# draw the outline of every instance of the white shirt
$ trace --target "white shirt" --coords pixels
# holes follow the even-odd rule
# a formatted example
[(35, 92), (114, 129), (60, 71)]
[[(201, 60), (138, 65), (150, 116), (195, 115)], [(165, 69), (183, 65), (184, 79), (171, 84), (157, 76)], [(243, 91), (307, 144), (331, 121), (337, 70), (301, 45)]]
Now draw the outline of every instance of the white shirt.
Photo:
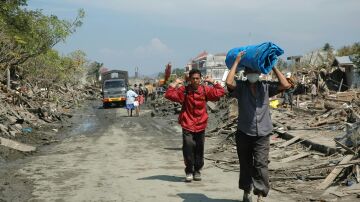
[(134, 104), (135, 98), (139, 96), (132, 90), (128, 90), (126, 94), (126, 104)]

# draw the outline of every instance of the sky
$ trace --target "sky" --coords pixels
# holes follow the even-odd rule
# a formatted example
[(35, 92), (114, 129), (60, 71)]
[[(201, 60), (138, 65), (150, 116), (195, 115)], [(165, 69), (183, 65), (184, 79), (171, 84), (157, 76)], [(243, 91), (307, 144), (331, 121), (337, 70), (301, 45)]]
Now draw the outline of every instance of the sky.
[(182, 68), (193, 58), (204, 50), (212, 54), (225, 53), (232, 48), (247, 45), (259, 44), (270, 40), (285, 50), (284, 59), (288, 56), (295, 55), (302, 55), (313, 50), (323, 47), (325, 43), (330, 43), (335, 49), (360, 41), (360, 0), (354, 0), (258, 0), (133, 0), (28, 0), (28, 8), (33, 9), (42, 9), (44, 13), (56, 15), (60, 18), (70, 20), (75, 18), (78, 9), (83, 8), (86, 14), (83, 25), (63, 43), (56, 45), (56, 49), (65, 54), (78, 50), (82, 50), (86, 53), (89, 60), (104, 63), (104, 66), (110, 69), (123, 69), (128, 70), (130, 75), (134, 74), (135, 67), (139, 68), (140, 75), (154, 75), (165, 70), (166, 63), (171, 62), (174, 68)]

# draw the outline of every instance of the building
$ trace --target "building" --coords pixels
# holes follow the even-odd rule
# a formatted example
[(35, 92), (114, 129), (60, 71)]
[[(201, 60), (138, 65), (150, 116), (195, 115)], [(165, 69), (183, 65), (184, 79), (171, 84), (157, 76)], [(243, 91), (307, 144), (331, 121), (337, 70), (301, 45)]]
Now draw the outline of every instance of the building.
[(204, 76), (206, 73), (205, 64), (208, 54), (208, 52), (204, 51), (202, 52), (193, 59), (191, 61), (189, 65), (190, 67), (189, 72), (191, 69), (195, 69), (195, 68), (199, 69), (202, 73)]
[(200, 70), (203, 76), (204, 75), (208, 75), (212, 77), (215, 81), (220, 82), (221, 82), (224, 74), (227, 69), (225, 62), (226, 57), (226, 53), (214, 54), (216, 55), (210, 54), (205, 51), (203, 51), (197, 56), (188, 63), (185, 67), (185, 72), (189, 72), (192, 69), (196, 68)]
[(351, 56), (344, 56), (340, 57), (335, 57), (332, 66), (337, 67), (343, 71), (344, 73), (345, 71), (345, 79), (344, 83), (350, 88), (359, 88), (360, 86), (360, 73), (359, 68), (357, 68), (355, 64), (354, 64)]
[(221, 83), (224, 74), (228, 69), (225, 63), (226, 55), (225, 53), (222, 53), (218, 54), (214, 54), (216, 55), (208, 54), (204, 65), (205, 71), (205, 75), (209, 75), (210, 76), (216, 81)]

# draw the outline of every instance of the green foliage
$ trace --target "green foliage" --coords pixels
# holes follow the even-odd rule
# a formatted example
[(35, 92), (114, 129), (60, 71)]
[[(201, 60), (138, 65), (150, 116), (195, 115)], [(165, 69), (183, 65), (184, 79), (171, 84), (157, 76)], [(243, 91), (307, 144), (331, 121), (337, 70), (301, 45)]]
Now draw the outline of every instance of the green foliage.
[(12, 67), (23, 63), (30, 58), (35, 57), (50, 50), (55, 45), (60, 42), (65, 40), (68, 36), (76, 31), (76, 29), (82, 25), (82, 19), (84, 18), (85, 14), (84, 10), (79, 10), (76, 18), (72, 22), (60, 19), (54, 15), (44, 15), (41, 10), (29, 10), (25, 8), (26, 4), (26, 0), (16, 0), (14, 1), (1, 1), (0, 6), (0, 54), (0, 68), (5, 66)]
[(332, 51), (333, 49), (333, 48), (329, 43), (325, 43), (324, 47), (323, 48), (324, 51)]
[(61, 56), (56, 50), (50, 50), (45, 53), (38, 56), (30, 59), (21, 66), (26, 66), (26, 68), (21, 68), (23, 69), (22, 74), (23, 75), (30, 80), (35, 80), (42, 84), (46, 86), (51, 85), (54, 83), (59, 83), (78, 84), (84, 77), (84, 73), (87, 67), (88, 63), (86, 59), (86, 55), (81, 51), (75, 51), (65, 56)]
[(95, 76), (93, 77), (98, 78), (100, 75), (99, 70), (100, 72), (101, 67), (103, 67), (103, 63), (102, 63), (95, 61), (91, 63), (90, 63), (88, 67), (87, 68), (87, 75), (91, 76)]
[(159, 72), (158, 74), (158, 78), (163, 79), (164, 79), (165, 73), (163, 72)]
[(353, 61), (357, 68), (360, 68), (360, 42), (357, 42), (352, 45), (348, 46), (345, 46), (341, 48), (337, 51), (337, 55), (340, 56), (353, 56)]
[(183, 68), (176, 68), (172, 70), (172, 74), (175, 74), (179, 77), (183, 77), (184, 75), (185, 69)]
[(356, 42), (358, 43), (354, 43), (354, 44), (349, 46), (345, 46), (341, 48), (337, 51), (337, 55), (340, 56), (356, 55), (360, 55), (360, 42)]

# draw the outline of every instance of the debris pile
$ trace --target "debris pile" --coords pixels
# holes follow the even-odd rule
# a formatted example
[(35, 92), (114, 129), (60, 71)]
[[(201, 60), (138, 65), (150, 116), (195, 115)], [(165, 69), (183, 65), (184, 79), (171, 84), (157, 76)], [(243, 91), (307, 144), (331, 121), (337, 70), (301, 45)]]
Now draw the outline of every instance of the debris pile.
[(162, 96), (158, 98), (153, 100), (147, 100), (149, 101), (145, 104), (151, 109), (152, 109), (151, 116), (154, 117), (154, 116), (161, 117), (177, 114), (179, 114), (181, 111), (181, 104), (173, 102), (168, 100)]
[(36, 148), (25, 144), (32, 144), (34, 145), (48, 141), (48, 137), (42, 136), (34, 132), (36, 130), (47, 125), (51, 125), (57, 121), (63, 120), (72, 116), (70, 110), (75, 108), (79, 103), (81, 101), (87, 99), (93, 99), (99, 96), (100, 92), (97, 88), (87, 85), (79, 87), (80, 86), (62, 86), (54, 84), (51, 89), (39, 88), (28, 83), (22, 86), (13, 84), (15, 90), (10, 90), (0, 82), (0, 146), (1, 144), (0, 156), (7, 156), (2, 152), (5, 148), (9, 148), (24, 152), (32, 151)]
[[(335, 196), (340, 197), (350, 197), (360, 193), (360, 175), (359, 164), (360, 136), (359, 95), (357, 91), (330, 94), (312, 103), (307, 95), (302, 95), (302, 105), (298, 107), (294, 107), (293, 111), (281, 108), (273, 109), (271, 113), (274, 126), (274, 132), (270, 138), (271, 147), (269, 157), (269, 162), (271, 187), (275, 190), (285, 193), (297, 194), (299, 198), (318, 200)], [(222, 115), (227, 117), (218, 118), (218, 123), (207, 134), (208, 138), (214, 140), (216, 146), (207, 151), (207, 159), (212, 160), (215, 166), (227, 171), (239, 172), (239, 165), (235, 142), (237, 109), (235, 104), (230, 99), (224, 104), (219, 101), (219, 105), (229, 106)], [(323, 191), (334, 184), (344, 185), (335, 190), (331, 191), (331, 195), (319, 197)]]

